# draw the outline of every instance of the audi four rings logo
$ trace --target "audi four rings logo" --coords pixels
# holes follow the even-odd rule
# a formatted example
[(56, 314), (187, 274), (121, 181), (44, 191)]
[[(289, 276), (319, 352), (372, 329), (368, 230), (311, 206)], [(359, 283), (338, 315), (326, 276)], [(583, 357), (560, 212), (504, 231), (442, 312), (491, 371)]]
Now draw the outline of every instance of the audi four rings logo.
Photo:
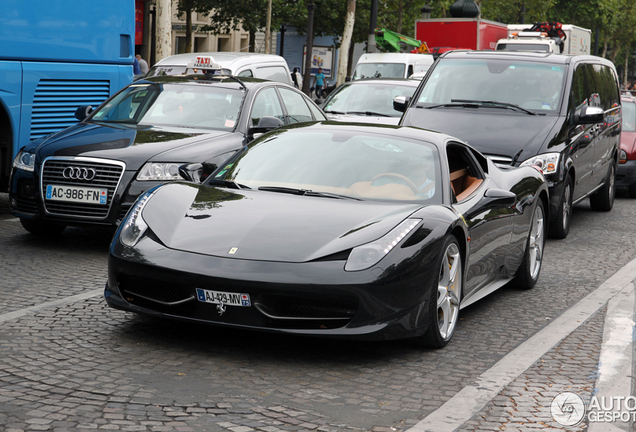
[(85, 180), (89, 181), (94, 179), (96, 175), (96, 171), (92, 168), (74, 167), (68, 167), (63, 170), (63, 177), (66, 179)]

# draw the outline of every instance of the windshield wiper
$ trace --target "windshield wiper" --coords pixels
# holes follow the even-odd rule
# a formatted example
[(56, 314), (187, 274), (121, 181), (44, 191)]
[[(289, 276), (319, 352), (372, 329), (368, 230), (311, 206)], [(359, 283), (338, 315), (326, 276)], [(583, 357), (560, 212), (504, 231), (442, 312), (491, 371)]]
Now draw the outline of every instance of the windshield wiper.
[(216, 179), (212, 179), (207, 183), (211, 184), (215, 184), (229, 187), (235, 189), (251, 189), (251, 188), (245, 185), (240, 184), (233, 181), (228, 180)]
[(323, 111), (326, 113), (333, 114), (345, 115), (346, 113), (347, 112), (338, 111), (328, 110)]
[(283, 187), (269, 186), (261, 186), (258, 190), (265, 191), (285, 193), (304, 196), (327, 197), (325, 198), (345, 199), (360, 200), (360, 199), (344, 195), (335, 194), (331, 193), (314, 191), (310, 190), (294, 188)]
[(386, 117), (391, 117), (390, 115), (382, 113), (370, 111), (349, 111), (344, 114), (352, 114), (361, 115), (374, 116), (372, 115)]
[(322, 192), (307, 190), (304, 195), (307, 196), (312, 196), (329, 198), (340, 199), (348, 199), (361, 201), (362, 199), (346, 195), (334, 194), (335, 193)]
[(451, 103), (461, 103), (482, 105), (486, 105), (498, 108), (504, 108), (508, 109), (519, 110), (531, 115), (537, 115), (537, 113), (523, 108), (518, 105), (510, 103), (496, 101), (478, 100), (451, 99)]
[(417, 108), (432, 109), (443, 107), (456, 107), (475, 108), (479, 108), (479, 105), (474, 103), (450, 103), (425, 106), (420, 103), (419, 102), (416, 106)]

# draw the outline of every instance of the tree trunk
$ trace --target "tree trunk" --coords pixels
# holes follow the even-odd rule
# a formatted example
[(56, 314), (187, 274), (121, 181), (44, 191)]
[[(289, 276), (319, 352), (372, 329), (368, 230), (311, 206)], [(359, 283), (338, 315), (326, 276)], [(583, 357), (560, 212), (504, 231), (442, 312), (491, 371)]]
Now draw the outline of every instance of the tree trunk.
[(251, 29), (249, 31), (249, 52), (255, 52), (256, 38), (256, 34), (255, 30)]
[(618, 53), (620, 51), (621, 45), (620, 41), (616, 40), (612, 48), (612, 52), (610, 58), (610, 59), (614, 64)]
[(630, 51), (632, 50), (626, 49), (623, 76), (623, 85), (624, 85), (626, 89), (629, 83), (628, 80), (628, 71)]
[(398, 11), (397, 9), (398, 16), (396, 32), (399, 34), (403, 33), (402, 32), (403, 19), (404, 7), (403, 0), (399, 0), (398, 3)]
[(158, 61), (171, 55), (172, 55), (172, 30), (171, 25), (172, 13), (171, 0), (157, 0), (156, 34), (155, 57), (155, 61)]
[(355, 20), (355, 14), (356, 0), (347, 0), (347, 8), (345, 24), (342, 38), (342, 42), (339, 50), (337, 79), (336, 86), (344, 83), (347, 72), (349, 48), (351, 41)]
[(193, 52), (192, 45), (192, 13), (191, 9), (189, 9), (185, 12), (186, 18), (186, 30), (185, 32), (186, 42), (185, 53), (189, 53)]
[(265, 44), (265, 51), (266, 55), (271, 53), (270, 41), (271, 35), (271, 26), (272, 4), (272, 0), (268, 0), (267, 13), (266, 21)]

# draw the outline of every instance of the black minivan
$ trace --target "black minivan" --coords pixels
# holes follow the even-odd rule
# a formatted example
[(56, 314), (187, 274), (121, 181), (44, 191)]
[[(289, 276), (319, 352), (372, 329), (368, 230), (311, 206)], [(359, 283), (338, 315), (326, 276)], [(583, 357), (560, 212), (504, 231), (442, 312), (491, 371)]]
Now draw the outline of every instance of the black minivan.
[(453, 51), (442, 55), (431, 69), (411, 98), (394, 98), (394, 107), (404, 112), (400, 124), (439, 131), (461, 138), (502, 166), (534, 165), (541, 168), (550, 187), (549, 232), (553, 238), (566, 238), (570, 228), (572, 206), (588, 197), (593, 210), (610, 211), (614, 204), (616, 170), (620, 146), (621, 114), (620, 94), (616, 70), (612, 62), (596, 56), (575, 56), (546, 53), (478, 51)]

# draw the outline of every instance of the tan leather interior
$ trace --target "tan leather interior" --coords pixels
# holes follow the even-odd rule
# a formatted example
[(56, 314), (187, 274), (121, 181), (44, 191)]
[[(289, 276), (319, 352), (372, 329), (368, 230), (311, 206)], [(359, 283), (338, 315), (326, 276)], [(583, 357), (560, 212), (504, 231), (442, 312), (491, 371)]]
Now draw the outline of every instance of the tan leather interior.
[(451, 185), (452, 189), (455, 194), (458, 201), (462, 201), (472, 194), (479, 186), (483, 180), (470, 176), (466, 169), (461, 169), (456, 171), (455, 171), (450, 174)]

